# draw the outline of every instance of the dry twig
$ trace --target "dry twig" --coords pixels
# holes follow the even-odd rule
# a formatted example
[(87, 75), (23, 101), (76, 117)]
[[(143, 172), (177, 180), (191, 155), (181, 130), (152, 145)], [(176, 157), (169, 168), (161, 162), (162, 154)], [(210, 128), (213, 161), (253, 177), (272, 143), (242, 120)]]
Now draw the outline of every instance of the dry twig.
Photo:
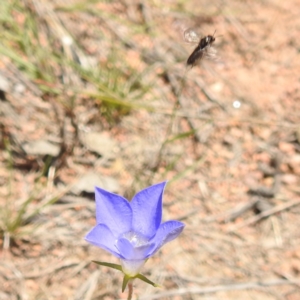
[(164, 297), (168, 297), (184, 295), (193, 294), (209, 294), (218, 292), (222, 291), (243, 290), (256, 289), (260, 289), (273, 286), (286, 285), (298, 285), (300, 282), (299, 280), (286, 280), (274, 280), (266, 282), (250, 282), (237, 284), (227, 285), (223, 285), (211, 287), (199, 288), (200, 287), (194, 288), (183, 288), (155, 294), (138, 298), (141, 300), (159, 299)]
[(261, 213), (255, 216), (250, 218), (241, 224), (239, 224), (230, 228), (228, 231), (231, 232), (233, 232), (237, 230), (246, 226), (251, 225), (256, 223), (262, 219), (270, 216), (279, 212), (292, 208), (292, 207), (300, 204), (300, 199), (295, 200), (289, 201), (289, 202), (282, 205), (279, 205), (271, 209), (264, 211)]

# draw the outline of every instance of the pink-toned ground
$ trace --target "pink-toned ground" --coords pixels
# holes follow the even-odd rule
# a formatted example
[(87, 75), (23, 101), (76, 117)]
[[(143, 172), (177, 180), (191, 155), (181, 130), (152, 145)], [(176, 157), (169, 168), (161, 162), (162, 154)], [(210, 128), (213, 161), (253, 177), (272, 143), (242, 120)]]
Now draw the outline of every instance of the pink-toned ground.
[[(140, 106), (127, 114), (119, 111), (112, 113), (113, 126), (104, 117), (103, 103), (90, 98), (87, 92), (95, 92), (95, 85), (89, 85), (77, 74), (71, 74), (67, 68), (58, 71), (57, 83), (52, 83), (60, 92), (58, 96), (41, 92), (36, 81), (31, 81), (5, 56), (0, 64), (0, 71), (9, 83), (5, 101), (1, 100), (0, 205), (18, 208), (31, 195), (35, 199), (28, 208), (28, 214), (52, 197), (58, 197), (59, 201), (43, 210), (20, 229), (20, 235), (7, 246), (1, 239), (0, 262), (0, 299), (77, 299), (126, 299), (126, 293), (121, 293), (122, 274), (89, 262), (93, 259), (117, 263), (117, 259), (83, 241), (83, 237), (95, 223), (93, 196), (73, 190), (84, 175), (94, 172), (99, 175), (103, 187), (131, 198), (134, 193), (149, 185), (166, 179), (170, 180), (164, 197), (164, 220), (179, 219), (187, 224), (181, 237), (167, 245), (145, 265), (144, 274), (163, 288), (153, 288), (140, 281), (135, 282), (134, 299), (295, 299), (300, 299), (300, 42), (300, 6), (298, 1), (194, 1), (121, 1), (109, 3), (86, 3), (81, 11), (63, 10), (80, 0), (63, 1), (25, 2), (58, 40), (62, 31), (57, 29), (58, 23), (78, 42), (77, 55), (89, 59), (99, 68), (126, 69), (130, 81), (131, 68), (140, 74), (141, 83), (150, 87), (134, 104)], [(215, 48), (218, 52), (218, 60), (214, 62), (205, 61), (190, 70), (184, 64), (194, 46), (184, 43), (182, 32), (189, 27), (197, 28), (202, 36), (216, 32)], [(40, 172), (46, 165), (42, 155), (22, 153), (23, 144), (42, 139), (64, 146), (59, 158), (51, 162), (50, 175), (40, 178)], [(114, 65), (107, 66), (108, 57), (115, 50), (118, 58)], [(15, 18), (22, 27), (22, 17), (16, 13)], [(75, 104), (71, 114), (70, 103), (75, 96)], [(188, 136), (179, 138), (180, 134), (189, 132)], [(62, 73), (66, 83), (59, 81)], [(100, 145), (94, 150), (97, 138)]]

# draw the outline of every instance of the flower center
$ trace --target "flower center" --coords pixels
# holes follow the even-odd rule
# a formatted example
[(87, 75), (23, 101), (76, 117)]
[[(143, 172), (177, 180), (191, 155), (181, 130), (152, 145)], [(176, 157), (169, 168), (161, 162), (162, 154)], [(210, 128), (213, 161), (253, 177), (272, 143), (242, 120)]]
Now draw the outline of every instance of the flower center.
[(126, 233), (124, 233), (122, 237), (128, 240), (134, 247), (138, 247), (144, 245), (148, 243), (148, 239), (147, 239), (141, 234), (136, 232), (130, 231)]

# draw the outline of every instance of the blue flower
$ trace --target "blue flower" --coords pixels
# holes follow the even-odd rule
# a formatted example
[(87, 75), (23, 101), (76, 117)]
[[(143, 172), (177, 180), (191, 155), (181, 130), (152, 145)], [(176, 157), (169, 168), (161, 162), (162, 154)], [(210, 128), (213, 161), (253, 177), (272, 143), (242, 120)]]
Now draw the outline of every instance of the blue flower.
[(97, 187), (95, 188), (96, 208), (96, 221), (97, 225), (86, 235), (85, 239), (90, 243), (106, 250), (121, 260), (122, 270), (128, 276), (133, 277), (137, 275), (148, 258), (152, 256), (165, 244), (176, 238), (182, 231), (184, 227), (184, 223), (177, 221), (169, 221), (162, 223), (162, 197), (166, 182), (163, 182), (158, 184), (151, 186), (137, 193), (130, 202), (126, 199), (118, 195), (109, 192)]

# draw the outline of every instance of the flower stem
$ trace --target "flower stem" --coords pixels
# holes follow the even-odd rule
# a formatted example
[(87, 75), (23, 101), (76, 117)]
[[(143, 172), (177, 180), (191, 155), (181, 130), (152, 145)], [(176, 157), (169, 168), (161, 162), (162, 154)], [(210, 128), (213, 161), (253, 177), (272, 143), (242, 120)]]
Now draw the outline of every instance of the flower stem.
[(131, 300), (132, 299), (133, 291), (133, 282), (132, 281), (128, 283), (128, 288), (129, 292), (128, 290), (128, 296), (127, 300)]

